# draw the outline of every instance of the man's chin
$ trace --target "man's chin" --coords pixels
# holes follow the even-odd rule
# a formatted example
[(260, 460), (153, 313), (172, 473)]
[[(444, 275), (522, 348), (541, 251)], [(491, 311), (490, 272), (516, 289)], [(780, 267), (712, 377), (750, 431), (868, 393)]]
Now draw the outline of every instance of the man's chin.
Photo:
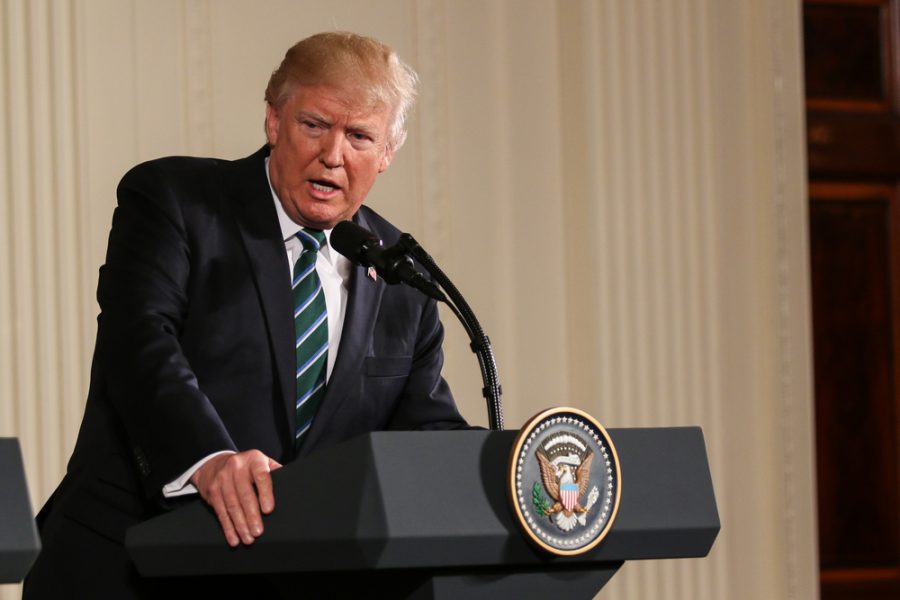
[(353, 214), (339, 213), (330, 213), (326, 214), (301, 214), (299, 220), (294, 219), (303, 227), (319, 230), (328, 230), (332, 229), (340, 222), (351, 218)]
[(338, 223), (349, 218), (347, 211), (341, 211), (320, 201), (311, 203), (313, 206), (294, 206), (292, 210), (285, 210), (291, 220), (303, 227), (320, 230), (331, 229)]

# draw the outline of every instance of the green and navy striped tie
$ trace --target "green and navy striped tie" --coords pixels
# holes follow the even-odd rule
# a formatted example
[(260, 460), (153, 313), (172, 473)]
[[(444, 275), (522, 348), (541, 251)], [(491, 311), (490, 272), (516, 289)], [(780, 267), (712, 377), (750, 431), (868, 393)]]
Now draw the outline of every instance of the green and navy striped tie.
[(316, 272), (316, 260), (319, 248), (327, 242), (323, 231), (301, 229), (296, 235), (303, 246), (303, 251), (294, 266), (292, 284), (296, 341), (296, 423), (295, 438), (298, 443), (309, 428), (321, 399), (325, 395), (328, 342), (328, 327), (325, 297), (321, 282)]

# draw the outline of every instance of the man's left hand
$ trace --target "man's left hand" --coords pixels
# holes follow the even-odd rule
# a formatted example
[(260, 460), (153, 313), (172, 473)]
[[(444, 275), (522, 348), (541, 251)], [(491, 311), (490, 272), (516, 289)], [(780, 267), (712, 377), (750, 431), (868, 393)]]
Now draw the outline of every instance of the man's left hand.
[(231, 454), (221, 454), (210, 459), (193, 474), (191, 481), (198, 490), (202, 498), (214, 509), (229, 545), (235, 547), (242, 542), (248, 546), (263, 533), (262, 514), (270, 514), (274, 509), (274, 499), (270, 472), (283, 466), (257, 449)]

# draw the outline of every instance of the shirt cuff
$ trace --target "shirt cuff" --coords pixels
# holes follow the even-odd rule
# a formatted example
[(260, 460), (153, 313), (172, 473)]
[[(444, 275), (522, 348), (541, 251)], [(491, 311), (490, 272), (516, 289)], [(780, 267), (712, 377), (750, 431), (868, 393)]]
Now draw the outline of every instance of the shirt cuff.
[(192, 466), (177, 479), (167, 484), (163, 488), (163, 497), (170, 498), (197, 493), (197, 489), (189, 480), (195, 472), (207, 462), (214, 457), (223, 454), (235, 454), (235, 452), (230, 450), (223, 450), (211, 454), (203, 458)]

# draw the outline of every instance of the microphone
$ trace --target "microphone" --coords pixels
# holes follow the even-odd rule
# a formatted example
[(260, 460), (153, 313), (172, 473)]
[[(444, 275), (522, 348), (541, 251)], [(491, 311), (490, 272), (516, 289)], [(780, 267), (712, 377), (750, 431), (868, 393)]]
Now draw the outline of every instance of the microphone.
[[(388, 284), (405, 283), (421, 291), (428, 296), (444, 303), (461, 322), (471, 342), (470, 347), (477, 356), (484, 386), (482, 392), (488, 403), (488, 413), (491, 430), (503, 430), (502, 393), (492, 348), (488, 338), (468, 304), (453, 284), (423, 248), (408, 233), (403, 233), (396, 244), (389, 248), (384, 248), (382, 240), (370, 231), (350, 221), (342, 221), (333, 228), (330, 238), (331, 247), (355, 264), (373, 268)], [(438, 285), (427, 279), (417, 271), (410, 254), (433, 276)]]
[(384, 248), (382, 240), (377, 237), (369, 230), (350, 221), (344, 221), (337, 224), (331, 232), (330, 241), (332, 247), (355, 264), (375, 268), (376, 273), (389, 284), (405, 283), (440, 301), (446, 301), (446, 297), (440, 289), (416, 269), (411, 258), (406, 254), (406, 250), (398, 246)]

